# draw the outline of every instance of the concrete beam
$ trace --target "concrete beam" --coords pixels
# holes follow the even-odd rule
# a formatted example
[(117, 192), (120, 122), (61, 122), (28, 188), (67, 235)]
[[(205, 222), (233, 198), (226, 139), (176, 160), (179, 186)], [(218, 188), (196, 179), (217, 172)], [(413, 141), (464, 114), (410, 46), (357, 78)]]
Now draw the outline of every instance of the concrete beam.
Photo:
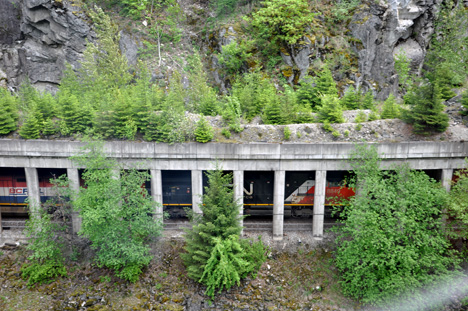
[(313, 235), (315, 239), (320, 240), (323, 238), (324, 216), (324, 210), (326, 190), (326, 177), (327, 171), (320, 170), (315, 172), (315, 190), (314, 197), (313, 220)]
[(276, 171), (275, 170), (274, 181), (273, 209), (273, 240), (283, 240), (284, 213), (284, 207), (285, 175), (285, 171), (280, 170)]

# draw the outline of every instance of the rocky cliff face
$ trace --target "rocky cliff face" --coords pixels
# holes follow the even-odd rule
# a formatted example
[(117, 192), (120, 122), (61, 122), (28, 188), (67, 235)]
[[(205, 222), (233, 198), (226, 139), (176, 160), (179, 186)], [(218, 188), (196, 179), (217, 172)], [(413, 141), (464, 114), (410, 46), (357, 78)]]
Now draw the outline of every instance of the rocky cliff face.
[[(53, 91), (61, 78), (67, 62), (73, 67), (79, 66), (79, 61), (86, 46), (86, 40), (93, 40), (93, 35), (91, 29), (86, 20), (86, 16), (77, 8), (66, 2), (46, 0), (24, 0), (13, 5), (8, 6), (9, 0), (0, 0), (0, 7), (9, 7), (10, 13), (5, 18), (15, 31), (6, 36), (0, 37), (1, 48), (0, 59), (0, 75), (4, 75), (7, 86), (16, 88), (27, 76), (37, 88)], [(16, 11), (20, 16), (12, 15)]]
[[(88, 40), (93, 40), (94, 34), (89, 25), (89, 21), (80, 8), (61, 0), (0, 0), (0, 20), (7, 22), (0, 29), (0, 82), (15, 89), (27, 76), (38, 89), (54, 90), (61, 79), (66, 63), (70, 63), (72, 67), (77, 68)], [(356, 42), (354, 46), (358, 55), (359, 73), (350, 74), (347, 78), (353, 80), (357, 86), (361, 86), (364, 90), (371, 89), (379, 99), (385, 99), (389, 93), (396, 93), (398, 86), (398, 77), (394, 68), (394, 54), (405, 53), (410, 60), (414, 71), (420, 70), (425, 57), (430, 38), (434, 31), (434, 21), (442, 0), (392, 0), (388, 2), (383, 0), (379, 3), (371, 1), (355, 14), (349, 27)], [(307, 36), (300, 43), (282, 50), (283, 67), (281, 71), (291, 73), (286, 76), (289, 83), (295, 83), (308, 74), (314, 60), (323, 56), (321, 51), (326, 49), (330, 37), (322, 36), (318, 38)], [(130, 36), (122, 34), (121, 47), (132, 65), (136, 63), (138, 46)], [(236, 39), (236, 32), (231, 26), (221, 27), (216, 39), (218, 46), (213, 49), (220, 51), (221, 47)], [(217, 58), (213, 55), (211, 67), (214, 77), (221, 90), (225, 91), (226, 83), (218, 71), (219, 66)]]
[(350, 28), (354, 37), (358, 39), (363, 44), (358, 48), (359, 58), (359, 70), (361, 74), (356, 82), (364, 88), (374, 90), (379, 99), (386, 99), (390, 93), (397, 94), (398, 84), (398, 77), (394, 68), (394, 54), (404, 53), (411, 62), (411, 66), (416, 72), (421, 69), (431, 37), (434, 31), (434, 21), (442, 0), (412, 0), (408, 3), (400, 3), (394, 8), (386, 3), (370, 3), (369, 7), (354, 15)]

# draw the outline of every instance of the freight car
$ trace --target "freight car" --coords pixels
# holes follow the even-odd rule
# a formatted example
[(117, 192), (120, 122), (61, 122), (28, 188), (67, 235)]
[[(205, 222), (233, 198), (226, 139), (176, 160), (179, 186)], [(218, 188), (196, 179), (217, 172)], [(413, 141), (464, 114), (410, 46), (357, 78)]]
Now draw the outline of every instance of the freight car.
[[(28, 210), (27, 209), (28, 187), (27, 187), (25, 174), (23, 169), (10, 168), (8, 169), (2, 169), (0, 173), (0, 212), (7, 214), (27, 214)], [(47, 170), (47, 173), (39, 174), (39, 180), (40, 198), (42, 203), (45, 202), (52, 197), (54, 193), (50, 179), (54, 177), (64, 174), (65, 170)]]
[[(284, 214), (287, 217), (312, 217), (313, 211), (315, 188), (315, 172), (286, 172), (285, 187)], [(245, 172), (244, 181), (244, 214), (249, 215), (273, 215), (273, 188), (274, 172)], [(347, 172), (332, 171), (327, 173), (325, 202), (327, 217), (330, 213), (333, 206), (341, 205), (343, 201), (348, 199), (355, 194), (353, 189), (345, 186), (347, 177), (349, 177)]]
[[(311, 217), (313, 213), (315, 186), (315, 172), (287, 172), (285, 182), (285, 216), (300, 217)], [(273, 188), (274, 172), (260, 172), (246, 171), (244, 175), (244, 215), (273, 215)], [(191, 175), (190, 171), (162, 171), (162, 188), (164, 209), (173, 218), (186, 216), (185, 209), (192, 207), (192, 198)], [(28, 191), (23, 169), (11, 169), (0, 173), (0, 204), (2, 213), (27, 213), (26, 202)], [(325, 205), (329, 207), (341, 204), (342, 200), (354, 195), (353, 188), (344, 187), (345, 173), (341, 172), (328, 172), (327, 176)], [(48, 200), (53, 194), (52, 185), (49, 181), (52, 175), (60, 176), (62, 172), (49, 172), (45, 174), (39, 174), (39, 179), (41, 202)], [(144, 186), (151, 195), (150, 181)], [(207, 179), (204, 175), (203, 184), (207, 186)]]

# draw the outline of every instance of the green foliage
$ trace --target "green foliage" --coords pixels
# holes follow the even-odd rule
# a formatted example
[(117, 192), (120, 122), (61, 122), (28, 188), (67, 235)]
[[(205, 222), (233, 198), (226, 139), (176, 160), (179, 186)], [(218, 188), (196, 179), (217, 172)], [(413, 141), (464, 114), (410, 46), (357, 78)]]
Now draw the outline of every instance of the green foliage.
[(243, 243), (238, 240), (242, 228), (239, 224), (239, 214), (241, 206), (238, 202), (234, 201), (232, 188), (226, 185), (232, 184), (232, 175), (223, 173), (218, 166), (216, 170), (207, 172), (208, 185), (205, 189), (201, 207), (203, 214), (199, 217), (193, 217), (194, 224), (192, 228), (186, 231), (185, 237), (186, 245), (186, 253), (181, 254), (189, 277), (208, 286), (206, 294), (212, 297), (216, 289), (228, 288), (238, 282), (240, 278), (244, 277), (258, 268), (259, 262), (253, 262), (249, 260), (264, 260), (264, 254), (257, 254), (264, 249), (256, 245), (254, 249), (242, 249)]
[(27, 139), (36, 139), (40, 137), (40, 125), (34, 112), (30, 113), (29, 113), (25, 122), (20, 129), (19, 134), (22, 138)]
[(404, 299), (406, 294), (411, 295), (411, 299), (417, 299), (416, 290), (437, 280), (456, 274), (452, 269), (458, 267), (458, 260), (452, 256), (448, 242), (442, 229), (441, 212), (446, 203), (447, 193), (439, 184), (424, 173), (411, 170), (406, 166), (397, 167), (394, 171), (385, 171), (380, 169), (380, 162), (376, 149), (362, 145), (358, 147), (349, 162), (356, 176), (353, 180), (349, 181), (349, 185), (358, 189), (356, 195), (345, 205), (342, 215), (341, 225), (334, 228), (337, 233), (335, 257), (335, 263), (341, 278), (340, 282), (344, 293), (360, 300), (365, 303), (377, 304), (395, 299)]
[(467, 114), (468, 116), (468, 91), (466, 91), (462, 94), (461, 103), (465, 110), (461, 111), (461, 114), (466, 116)]
[(279, 97), (275, 96), (276, 94), (275, 90), (271, 90), (275, 92), (274, 96), (272, 92), (268, 98), (269, 99), (267, 104), (263, 112), (262, 119), (265, 124), (284, 124), (280, 103), (280, 101)]
[(379, 120), (380, 118), (380, 117), (376, 111), (374, 110), (372, 110), (368, 117), (368, 121), (372, 121)]
[(342, 98), (341, 99), (341, 104), (344, 109), (355, 110), (355, 109), (359, 109), (361, 105), (360, 101), (360, 97), (358, 93), (353, 86), (350, 86), (346, 91)]
[(411, 86), (411, 82), (409, 71), (410, 73), (410, 61), (406, 56), (404, 53), (401, 53), (396, 55), (394, 61), (395, 61), (395, 65), (394, 66), (399, 78), (399, 82), (400, 88), (404, 91), (408, 90)]
[(155, 203), (142, 186), (150, 177), (147, 172), (141, 172), (134, 169), (122, 171), (114, 160), (106, 158), (102, 150), (102, 143), (90, 143), (81, 154), (73, 158), (74, 163), (87, 167), (82, 175), (85, 187), (81, 189), (73, 205), (79, 211), (82, 218), (82, 227), (79, 234), (89, 239), (92, 243), (91, 247), (96, 250), (95, 260), (98, 264), (114, 270), (118, 277), (134, 282), (137, 280), (143, 268), (148, 265), (152, 257), (149, 252), (150, 248), (148, 244), (151, 238), (161, 235), (162, 224), (151, 216), (155, 208)]
[(360, 123), (365, 122), (367, 121), (367, 117), (365, 113), (363, 111), (359, 111), (354, 121), (356, 123)]
[(232, 90), (232, 94), (240, 103), (241, 110), (245, 117), (249, 121), (262, 112), (265, 106), (275, 101), (278, 101), (278, 96), (276, 93), (276, 89), (270, 79), (263, 77), (261, 73), (257, 71), (253, 71), (244, 75), (233, 84)]
[(330, 125), (329, 121), (325, 120), (323, 123), (322, 127), (325, 131), (329, 132), (333, 132), (334, 130), (332, 126)]
[(8, 134), (13, 131), (17, 129), (18, 109), (18, 99), (7, 91), (5, 88), (0, 87), (0, 135), (4, 135)]
[(290, 45), (295, 44), (305, 35), (307, 30), (310, 26), (316, 14), (312, 13), (306, 0), (267, 0), (262, 3), (263, 5), (260, 9), (252, 14), (251, 23), (256, 28), (260, 35), (269, 38), (279, 44), (285, 43)]
[(216, 0), (212, 2), (214, 6), (216, 11), (216, 15), (219, 17), (220, 16), (227, 16), (234, 12), (235, 9), (239, 1), (240, 0)]
[(223, 46), (221, 53), (219, 56), (219, 62), (224, 68), (227, 74), (233, 75), (241, 72), (244, 67), (245, 67), (247, 60), (253, 54), (246, 52), (250, 49), (244, 42), (239, 44), (235, 41), (233, 41), (228, 44)]
[(371, 110), (375, 109), (375, 104), (372, 91), (370, 91), (370, 90), (366, 92), (362, 101), (362, 108), (365, 109), (371, 109)]
[(396, 101), (396, 100), (393, 94), (390, 94), (390, 95), (385, 101), (383, 105), (381, 116), (382, 119), (389, 119), (398, 118), (400, 115), (400, 108)]
[(30, 207), (30, 215), (29, 219), (26, 223), (26, 234), (29, 238), (29, 242), (27, 248), (32, 254), (27, 258), (30, 262), (22, 266), (21, 271), (23, 279), (28, 279), (28, 286), (49, 282), (60, 276), (66, 276), (67, 274), (64, 264), (63, 250), (66, 242), (62, 234), (70, 228), (66, 224), (70, 216), (70, 206), (67, 201), (70, 196), (70, 192), (67, 179), (63, 176), (50, 182), (54, 184), (52, 191), (56, 194), (51, 200), (44, 204), (44, 207), (34, 205)]
[(345, 0), (341, 1), (338, 1), (334, 3), (331, 9), (332, 18), (332, 22), (336, 23), (339, 22), (346, 22), (351, 20), (353, 15), (353, 11), (362, 3), (358, 0)]
[(216, 289), (218, 288), (220, 293), (224, 288), (228, 290), (234, 285), (239, 285), (242, 276), (249, 266), (249, 262), (243, 259), (243, 250), (241, 247), (238, 236), (232, 235), (226, 239), (222, 239), (219, 237), (213, 237), (214, 243), (210, 256), (205, 266), (200, 282), (207, 285), (207, 289), (205, 293), (212, 298), (213, 298)]
[(425, 65), (428, 69), (426, 76), (432, 84), (438, 82), (440, 89), (450, 89), (454, 86), (462, 84), (466, 79), (468, 75), (468, 50), (464, 47), (468, 46), (468, 37), (465, 31), (468, 26), (468, 12), (464, 6), (457, 4), (453, 1), (444, 1), (441, 6), (441, 10), (436, 23), (436, 28), (430, 44), (430, 48), (425, 59)]
[(59, 129), (57, 127), (55, 122), (51, 119), (48, 119), (44, 122), (43, 127), (42, 134), (46, 136), (53, 135), (57, 133)]
[(197, 142), (204, 143), (211, 141), (213, 139), (214, 135), (212, 126), (210, 125), (205, 117), (201, 117), (197, 124), (195, 131), (195, 137)]
[(56, 278), (61, 277), (67, 276), (67, 272), (65, 266), (61, 263), (50, 260), (41, 263), (36, 263), (26, 264), (21, 268), (22, 278), (27, 280), (27, 285), (31, 287), (37, 284), (48, 283), (53, 282)]
[(289, 140), (291, 135), (291, 131), (289, 127), (287, 126), (286, 125), (283, 129), (283, 134), (284, 140)]
[(193, 53), (189, 59), (190, 63), (189, 72), (190, 88), (188, 92), (188, 99), (186, 103), (186, 107), (188, 111), (199, 113), (212, 116), (216, 115), (219, 109), (216, 93), (212, 87), (208, 85), (206, 72), (204, 71), (200, 56), (197, 51), (193, 51)]
[(228, 140), (231, 136), (231, 133), (229, 129), (223, 128), (221, 132), (222, 135), (225, 136)]
[(465, 168), (454, 173), (456, 179), (453, 183), (449, 195), (448, 206), (447, 210), (449, 217), (450, 215), (448, 225), (452, 237), (465, 239), (468, 234), (468, 215), (467, 211), (468, 193), (468, 159), (465, 158)]
[(84, 58), (80, 72), (80, 81), (83, 86), (89, 90), (91, 90), (96, 94), (110, 88), (119, 87), (123, 86), (129, 83), (131, 78), (126, 58), (120, 51), (119, 43), (120, 37), (117, 25), (111, 21), (110, 17), (104, 13), (101, 8), (95, 6), (94, 10), (90, 10), (89, 14), (94, 24), (97, 37), (97, 43), (88, 43), (87, 47), (84, 53)]
[(343, 123), (344, 121), (343, 113), (341, 105), (338, 97), (331, 95), (324, 95), (321, 97), (322, 105), (317, 115), (318, 122), (324, 122), (326, 121), (330, 123)]
[(301, 84), (298, 90), (298, 102), (304, 104), (309, 104), (313, 111), (319, 111), (322, 105), (322, 95), (329, 95), (338, 97), (338, 93), (335, 81), (333, 79), (332, 74), (328, 66), (329, 65), (325, 65), (321, 72), (320, 72), (315, 80), (315, 86), (313, 86), (312, 80), (308, 80)]
[(413, 125), (413, 131), (418, 134), (427, 135), (433, 132), (444, 132), (448, 127), (449, 116), (444, 112), (444, 108), (440, 95), (440, 91), (437, 84), (432, 84), (429, 83), (422, 85), (414, 91), (413, 104), (410, 111), (410, 120)]
[(225, 98), (226, 102), (223, 110), (223, 114), (222, 114), (224, 121), (228, 122), (229, 128), (229, 129), (237, 133), (238, 133), (242, 131), (241, 122), (241, 114), (242, 114), (239, 101), (236, 97), (232, 96), (226, 96)]

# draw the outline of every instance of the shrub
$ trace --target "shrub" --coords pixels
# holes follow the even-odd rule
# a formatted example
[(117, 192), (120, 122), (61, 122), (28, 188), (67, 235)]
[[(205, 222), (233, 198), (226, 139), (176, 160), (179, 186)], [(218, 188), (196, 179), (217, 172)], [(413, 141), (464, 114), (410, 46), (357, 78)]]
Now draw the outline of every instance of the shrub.
[(324, 122), (326, 121), (330, 123), (343, 123), (344, 121), (342, 108), (339, 100), (336, 96), (330, 95), (322, 95), (322, 106), (319, 111), (317, 117), (319, 122)]
[(445, 205), (447, 194), (443, 188), (423, 172), (414, 171), (405, 166), (397, 167), (394, 172), (380, 169), (380, 162), (375, 148), (369, 149), (365, 146), (359, 146), (349, 162), (357, 178), (348, 181), (351, 187), (359, 187), (357, 194), (346, 204), (340, 222), (344, 225), (334, 228), (338, 234), (335, 262), (339, 272), (344, 293), (367, 303), (376, 304), (406, 298), (405, 294), (414, 294), (415, 290), (431, 283), (458, 274), (451, 269), (458, 267), (458, 261), (450, 250), (449, 243), (442, 228), (441, 212)]
[(206, 119), (205, 117), (201, 117), (197, 124), (195, 132), (195, 137), (197, 142), (205, 143), (210, 141), (212, 140), (214, 136), (213, 129)]
[(284, 139), (287, 140), (289, 140), (291, 135), (291, 131), (288, 126), (285, 126), (283, 130)]
[(381, 116), (382, 119), (389, 119), (398, 118), (400, 114), (400, 110), (399, 106), (396, 102), (395, 98), (393, 94), (390, 94), (390, 95), (384, 102), (382, 111)]
[[(93, 143), (87, 145), (84, 153), (73, 158), (74, 163), (87, 167), (82, 175), (85, 188), (81, 188), (77, 197), (74, 201), (74, 207), (79, 211), (82, 218), (82, 226), (79, 234), (91, 240), (91, 247), (96, 250), (95, 260), (100, 267), (104, 266), (113, 270), (118, 277), (133, 282), (137, 280), (143, 268), (148, 265), (152, 257), (148, 243), (150, 239), (160, 235), (162, 228), (161, 222), (152, 218), (155, 207), (151, 197), (142, 186), (150, 177), (147, 172), (141, 172), (134, 169), (121, 171), (116, 162), (104, 156), (101, 144)], [(115, 171), (120, 172), (117, 176)]]
[(241, 207), (238, 202), (234, 201), (233, 191), (228, 185), (232, 183), (232, 174), (224, 174), (217, 165), (217, 170), (207, 172), (208, 185), (205, 189), (201, 207), (203, 214), (199, 217), (192, 217), (193, 224), (192, 228), (186, 231), (185, 237), (186, 245), (186, 253), (181, 254), (189, 277), (208, 286), (206, 294), (213, 298), (216, 289), (230, 288), (249, 273), (253, 273), (265, 259), (264, 254), (258, 254), (265, 249), (257, 244), (250, 248), (244, 248), (245, 244), (238, 239), (242, 229), (239, 223), (239, 211)]
[(228, 140), (231, 136), (231, 133), (229, 129), (224, 129), (226, 128), (222, 129), (221, 134), (227, 138)]

